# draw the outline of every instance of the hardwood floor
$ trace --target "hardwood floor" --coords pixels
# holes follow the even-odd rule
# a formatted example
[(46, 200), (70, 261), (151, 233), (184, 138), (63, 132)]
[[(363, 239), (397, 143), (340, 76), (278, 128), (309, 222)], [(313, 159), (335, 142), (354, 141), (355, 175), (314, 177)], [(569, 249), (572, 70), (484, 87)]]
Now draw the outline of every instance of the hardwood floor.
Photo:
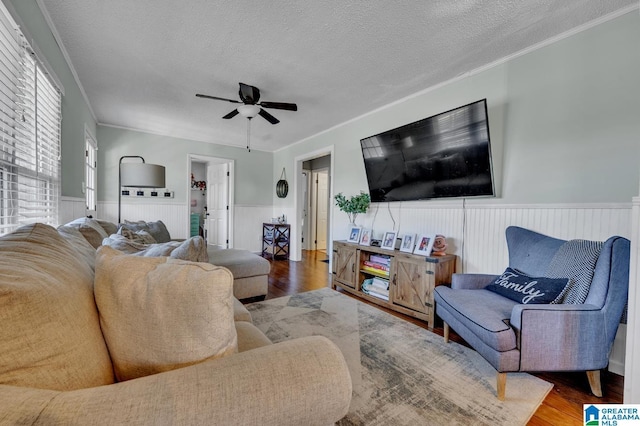
[[(551, 425), (583, 425), (583, 404), (592, 403), (622, 403), (623, 397), (623, 377), (603, 370), (601, 378), (604, 396), (600, 398), (595, 397), (591, 393), (585, 372), (567, 373), (535, 373), (535, 375), (553, 384), (553, 388), (528, 424), (536, 426)], [(271, 269), (267, 299), (275, 298), (330, 286), (331, 276), (328, 263), (322, 261), (329, 259), (324, 251), (303, 251), (302, 260), (298, 262), (283, 260), (271, 260)], [(390, 313), (413, 323), (427, 329), (425, 322), (373, 305)], [(433, 332), (441, 336), (443, 335), (442, 322), (437, 320)], [(462, 344), (466, 343), (451, 330), (450, 339)], [(507, 398), (508, 396), (509, 382), (507, 378)]]

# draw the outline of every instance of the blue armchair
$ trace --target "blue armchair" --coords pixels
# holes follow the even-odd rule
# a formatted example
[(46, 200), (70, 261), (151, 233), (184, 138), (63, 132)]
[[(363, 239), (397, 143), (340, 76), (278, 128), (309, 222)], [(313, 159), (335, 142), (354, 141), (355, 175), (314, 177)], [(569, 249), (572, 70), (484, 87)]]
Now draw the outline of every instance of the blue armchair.
[[(629, 278), (630, 241), (621, 237), (611, 237), (601, 245), (593, 260), (595, 267), (591, 269), (585, 292), (586, 299), (577, 303), (541, 304), (522, 304), (486, 289), (499, 276), (479, 274), (457, 274), (453, 276), (451, 287), (440, 286), (435, 289), (436, 314), (444, 320), (444, 338), (448, 343), (450, 326), (497, 370), (497, 397), (502, 400), (505, 396), (506, 373), (524, 371), (586, 371), (593, 395), (601, 397), (600, 370), (606, 367), (617, 329), (627, 301)], [(546, 277), (553, 263), (556, 274), (559, 265), (571, 264), (571, 260), (557, 258), (575, 252), (575, 244), (568, 253), (565, 247), (570, 242), (546, 236), (523, 228), (511, 226), (506, 231), (510, 267), (531, 277)], [(568, 267), (567, 278), (584, 281), (584, 277), (574, 277), (576, 269)]]

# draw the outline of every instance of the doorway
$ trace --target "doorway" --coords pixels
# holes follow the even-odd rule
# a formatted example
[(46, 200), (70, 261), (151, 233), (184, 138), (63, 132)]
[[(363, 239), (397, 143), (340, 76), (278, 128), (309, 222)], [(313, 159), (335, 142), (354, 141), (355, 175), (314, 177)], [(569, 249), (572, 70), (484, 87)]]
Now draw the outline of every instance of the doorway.
[(194, 236), (192, 221), (198, 221), (201, 233), (208, 245), (213, 245), (222, 248), (233, 248), (233, 227), (234, 161), (228, 159), (191, 154), (189, 158), (189, 168), (192, 178), (190, 182), (188, 205), (190, 218), (190, 230), (189, 235)]
[(322, 250), (329, 254), (332, 250), (331, 233), (331, 221), (333, 213), (331, 206), (331, 199), (333, 191), (332, 173), (333, 167), (333, 145), (326, 148), (300, 156), (295, 158), (294, 196), (295, 210), (291, 221), (292, 225), (291, 232), (291, 260), (300, 260), (302, 256), (302, 250)]

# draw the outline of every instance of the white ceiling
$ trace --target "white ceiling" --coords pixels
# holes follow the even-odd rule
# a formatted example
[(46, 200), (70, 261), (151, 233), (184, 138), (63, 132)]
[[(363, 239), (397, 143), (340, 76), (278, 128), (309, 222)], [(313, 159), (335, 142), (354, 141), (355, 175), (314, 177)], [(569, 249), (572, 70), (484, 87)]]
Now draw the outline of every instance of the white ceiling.
[(243, 0), (38, 0), (45, 14), (49, 15), (61, 42), (66, 49), (99, 123), (199, 141), (239, 146), (246, 145), (246, 119), (240, 116), (227, 121), (220, 118), (238, 105), (225, 102), (195, 98), (197, 92), (237, 100), (238, 81), (261, 88), (261, 100), (297, 103), (299, 111), (267, 110), (282, 121), (275, 126), (258, 116), (251, 123), (251, 148), (274, 151), (390, 103), (506, 57), (592, 21), (637, 4), (637, 0), (539, 0), (533, 1), (489, 0), (384, 1), (380, 0), (253, 1)]

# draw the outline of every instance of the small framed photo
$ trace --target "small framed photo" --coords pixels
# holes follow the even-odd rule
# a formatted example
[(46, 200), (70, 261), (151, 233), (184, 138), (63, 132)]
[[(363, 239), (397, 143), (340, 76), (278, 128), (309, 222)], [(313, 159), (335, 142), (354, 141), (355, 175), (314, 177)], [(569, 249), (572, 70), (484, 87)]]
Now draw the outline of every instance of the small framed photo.
[(370, 246), (371, 244), (371, 240), (372, 230), (368, 228), (362, 228), (361, 230), (359, 244), (361, 245)]
[(397, 232), (393, 231), (387, 231), (389, 232), (385, 232), (381, 243), (381, 248), (390, 250), (394, 250), (395, 248), (396, 238)]
[(435, 238), (435, 234), (422, 234), (417, 241), (417, 243), (413, 252), (415, 254), (425, 256), (429, 256), (431, 253)]
[(348, 240), (346, 241), (353, 243), (359, 243), (361, 231), (361, 227), (350, 227)]
[(400, 248), (400, 251), (403, 252), (412, 253), (414, 249), (416, 235), (414, 234), (407, 234), (403, 236)]

